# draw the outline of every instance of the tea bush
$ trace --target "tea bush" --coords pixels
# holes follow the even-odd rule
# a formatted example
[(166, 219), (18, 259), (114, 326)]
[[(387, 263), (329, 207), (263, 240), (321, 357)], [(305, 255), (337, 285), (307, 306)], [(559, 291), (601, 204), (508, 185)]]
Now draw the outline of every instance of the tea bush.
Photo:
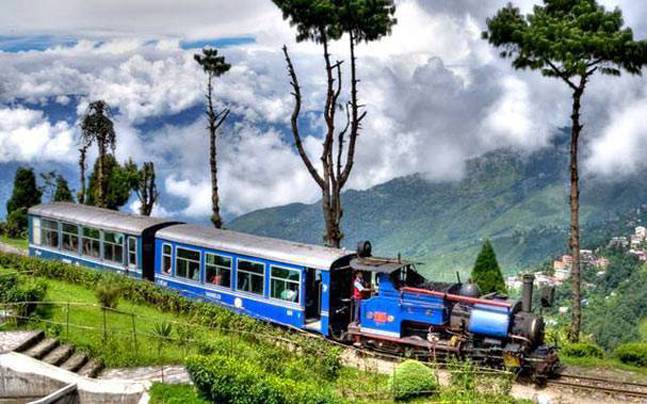
[(593, 343), (587, 342), (581, 342), (579, 343), (568, 343), (563, 345), (560, 350), (560, 353), (567, 356), (581, 358), (603, 358), (604, 354), (603, 349), (599, 346)]
[(416, 360), (406, 360), (397, 366), (393, 375), (390, 380), (390, 387), (396, 400), (403, 400), (413, 398), (418, 396), (435, 394), (439, 388), (439, 384), (435, 372), (427, 366)]
[(122, 292), (121, 286), (111, 277), (107, 277), (98, 283), (95, 289), (95, 294), (102, 308), (115, 309), (117, 308), (119, 300), (121, 296)]
[(614, 354), (621, 362), (632, 365), (642, 367), (647, 366), (647, 343), (627, 343), (619, 345), (615, 350)]
[(203, 356), (192, 356), (187, 359), (187, 369), (195, 385), (204, 397), (213, 402), (224, 403), (240, 403), (253, 404), (258, 403), (313, 404), (336, 403), (341, 401), (329, 387), (316, 382), (306, 382), (298, 381), (270, 373), (253, 362), (239, 360), (238, 358), (213, 355), (209, 357)]

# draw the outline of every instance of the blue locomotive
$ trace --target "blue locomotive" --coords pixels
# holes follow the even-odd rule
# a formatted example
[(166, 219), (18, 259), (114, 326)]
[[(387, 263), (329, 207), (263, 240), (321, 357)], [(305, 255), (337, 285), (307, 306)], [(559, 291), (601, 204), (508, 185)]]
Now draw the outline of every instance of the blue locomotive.
[[(34, 206), (29, 211), (29, 255), (115, 272), (153, 282), (192, 298), (215, 303), (262, 320), (318, 333), (330, 338), (387, 352), (442, 359), (448, 356), (472, 359), (481, 363), (526, 371), (537, 376), (549, 376), (560, 365), (555, 349), (544, 344), (543, 319), (532, 312), (532, 279), (525, 278), (522, 300), (515, 301), (496, 295), (481, 296), (475, 285), (468, 283), (431, 283), (415, 271), (415, 264), (396, 259), (375, 258), (371, 255), (370, 243), (362, 243), (356, 252), (299, 243), (124, 213), (71, 203), (59, 202)], [(352, 299), (353, 279), (358, 273), (373, 286), (371, 293), (360, 300)], [(360, 304), (358, 318), (354, 318), (354, 304)]]

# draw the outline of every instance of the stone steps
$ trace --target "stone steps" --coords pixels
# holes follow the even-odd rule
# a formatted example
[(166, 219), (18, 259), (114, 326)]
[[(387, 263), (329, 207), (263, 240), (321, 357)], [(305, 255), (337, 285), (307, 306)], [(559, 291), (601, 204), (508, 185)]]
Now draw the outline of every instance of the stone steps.
[(39, 342), (35, 345), (22, 353), (36, 359), (41, 359), (58, 346), (59, 344), (58, 340), (51, 338), (45, 338)]
[(99, 374), (104, 368), (104, 365), (99, 361), (92, 359), (86, 362), (76, 373), (82, 376), (90, 378), (96, 378)]
[(96, 378), (105, 367), (100, 361), (89, 358), (85, 353), (79, 352), (75, 352), (75, 348), (71, 345), (65, 344), (61, 344), (56, 338), (49, 338), (45, 336), (44, 332), (40, 331), (32, 334), (23, 342), (13, 349), (15, 351), (47, 363), (89, 378)]

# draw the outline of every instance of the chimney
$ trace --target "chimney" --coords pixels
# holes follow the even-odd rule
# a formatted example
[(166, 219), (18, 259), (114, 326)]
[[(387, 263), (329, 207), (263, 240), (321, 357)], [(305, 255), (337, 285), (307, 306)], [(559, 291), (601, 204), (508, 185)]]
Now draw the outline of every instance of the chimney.
[(523, 277), (522, 303), (522, 311), (528, 313), (532, 311), (532, 299), (533, 289), (534, 275), (530, 274), (524, 274)]

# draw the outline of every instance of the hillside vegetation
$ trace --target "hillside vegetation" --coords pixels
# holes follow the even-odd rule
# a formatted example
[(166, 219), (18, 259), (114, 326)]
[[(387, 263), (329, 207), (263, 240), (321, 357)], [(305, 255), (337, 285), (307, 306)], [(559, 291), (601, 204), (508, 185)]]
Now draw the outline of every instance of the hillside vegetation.
[[(567, 150), (562, 135), (553, 145), (531, 155), (523, 156), (508, 150), (498, 150), (468, 161), (463, 180), (450, 182), (430, 182), (420, 175), (402, 177), (363, 191), (348, 191), (343, 196), (345, 210), (344, 219), (345, 247), (353, 248), (358, 240), (370, 239), (377, 253), (383, 255), (401, 255), (422, 261), (423, 272), (441, 279), (454, 279), (456, 269), (466, 274), (473, 264), (483, 240), (488, 238), (492, 241), (504, 273), (511, 273), (544, 261), (552, 255), (566, 250), (568, 218), (567, 185)], [(616, 224), (620, 215), (633, 208), (640, 207), (647, 199), (647, 176), (612, 180), (584, 178), (582, 194), (582, 215), (584, 246), (593, 245), (608, 236), (608, 228)], [(323, 231), (320, 203), (310, 205), (294, 204), (251, 212), (236, 219), (227, 226), (231, 229), (310, 243), (321, 243)]]

